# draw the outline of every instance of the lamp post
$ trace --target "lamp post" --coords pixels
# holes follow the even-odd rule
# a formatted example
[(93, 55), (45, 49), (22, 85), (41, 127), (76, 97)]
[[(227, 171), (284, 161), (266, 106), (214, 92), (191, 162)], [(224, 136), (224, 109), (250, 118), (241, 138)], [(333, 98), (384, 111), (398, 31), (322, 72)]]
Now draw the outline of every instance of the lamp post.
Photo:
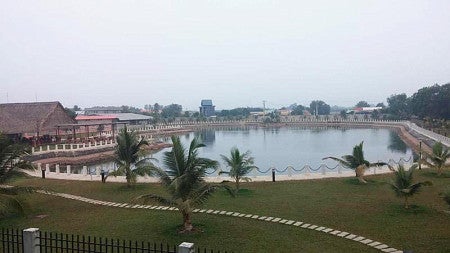
[(420, 141), (419, 144), (419, 170), (421, 170), (422, 153), (422, 141)]

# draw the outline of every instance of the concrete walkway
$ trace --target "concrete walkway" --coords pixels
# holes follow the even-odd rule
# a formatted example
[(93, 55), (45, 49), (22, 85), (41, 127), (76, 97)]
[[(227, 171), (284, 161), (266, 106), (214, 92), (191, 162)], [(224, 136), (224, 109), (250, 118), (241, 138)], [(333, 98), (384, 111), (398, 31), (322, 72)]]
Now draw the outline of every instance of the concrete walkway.
[[(268, 216), (263, 216), (252, 214), (245, 214), (237, 212), (206, 209), (194, 209), (193, 213), (200, 213), (229, 216), (239, 218), (251, 219), (282, 224), (290, 226), (294, 226), (303, 229), (309, 229), (335, 236), (352, 241), (361, 243), (368, 246), (384, 252), (402, 253), (403, 251), (393, 248), (381, 242), (380, 242), (347, 232), (308, 223), (300, 221), (284, 219), (283, 218)], [(124, 203), (119, 203), (92, 199), (79, 196), (42, 190), (37, 190), (38, 193), (49, 195), (80, 201), (87, 203), (98, 205), (122, 208), (158, 210), (171, 211), (178, 211), (176, 207), (148, 205), (143, 205)]]

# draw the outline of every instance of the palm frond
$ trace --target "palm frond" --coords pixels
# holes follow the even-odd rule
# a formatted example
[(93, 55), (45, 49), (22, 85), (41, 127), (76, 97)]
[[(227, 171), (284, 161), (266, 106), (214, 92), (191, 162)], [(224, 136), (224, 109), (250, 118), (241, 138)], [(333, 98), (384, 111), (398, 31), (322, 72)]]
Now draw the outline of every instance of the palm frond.
[(1, 194), (0, 195), (0, 217), (3, 217), (16, 213), (23, 216), (24, 210), (23, 206), (20, 201), (13, 197)]
[(351, 164), (347, 161), (336, 157), (324, 157), (326, 158), (322, 158), (322, 160), (330, 159), (338, 162), (343, 166), (347, 168), (351, 168)]

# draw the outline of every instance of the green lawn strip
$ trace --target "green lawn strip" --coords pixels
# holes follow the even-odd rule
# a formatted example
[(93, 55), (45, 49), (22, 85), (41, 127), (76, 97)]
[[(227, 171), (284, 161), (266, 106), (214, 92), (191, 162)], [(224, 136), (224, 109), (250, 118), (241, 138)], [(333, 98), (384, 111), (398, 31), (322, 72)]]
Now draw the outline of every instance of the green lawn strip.
[[(180, 234), (176, 232), (181, 220), (178, 213), (173, 211), (142, 210), (136, 209), (114, 208), (94, 205), (58, 197), (39, 194), (35, 196), (28, 196), (23, 199), (31, 206), (48, 207), (50, 202), (52, 208), (33, 208), (28, 211), (28, 218), (13, 218), (2, 222), (2, 227), (38, 227), (43, 231), (52, 231), (63, 233), (97, 236), (130, 240), (147, 241), (175, 245), (185, 241), (193, 242), (201, 248), (239, 252), (287, 252), (297, 252), (301, 251), (310, 252), (375, 252), (377, 251), (359, 243), (329, 235), (319, 232), (281, 224), (227, 216), (207, 214), (194, 214), (194, 225), (203, 230), (203, 233), (191, 234)], [(41, 218), (35, 217), (43, 214), (48, 216)]]
[[(381, 175), (368, 177), (369, 181), (368, 185), (361, 185), (352, 178), (330, 179), (288, 182), (247, 183), (242, 185), (244, 189), (235, 199), (222, 192), (218, 192), (207, 202), (203, 208), (261, 215), (301, 221), (345, 231), (384, 243), (398, 249), (412, 249), (418, 252), (442, 252), (449, 248), (445, 238), (450, 238), (450, 216), (441, 211), (449, 208), (437, 194), (450, 190), (448, 173), (442, 177), (437, 177), (430, 171), (416, 171), (416, 181), (433, 180), (433, 186), (425, 187), (422, 192), (412, 198), (411, 204), (418, 205), (410, 210), (403, 210), (402, 199), (397, 198), (386, 183), (392, 175)], [(284, 237), (283, 241), (294, 241), (299, 240), (295, 234), (299, 233), (303, 236), (321, 237), (321, 241), (329, 242), (334, 245), (354, 245), (370, 250), (370, 248), (359, 243), (313, 231), (273, 223), (202, 214), (194, 214), (194, 222), (202, 223), (205, 233), (191, 237), (200, 238), (211, 236), (206, 234), (212, 229), (208, 220), (219, 222), (225, 220), (220, 226), (223, 234), (214, 233), (213, 237), (231, 237), (240, 241), (242, 237), (257, 238), (263, 229), (258, 226), (267, 226), (270, 234), (279, 227)], [(91, 182), (32, 179), (20, 179), (13, 183), (21, 185), (31, 185), (105, 201), (128, 202), (136, 196), (149, 192), (163, 194), (163, 189), (156, 184), (146, 184), (138, 185), (133, 189), (128, 189), (122, 184)], [(53, 204), (36, 194), (31, 199), (44, 199), (38, 208), (27, 196), (27, 202), (33, 213), (40, 209), (55, 208)], [(100, 207), (71, 200), (64, 200), (81, 207), (80, 212), (86, 213), (86, 206), (90, 206), (89, 210), (101, 209), (121, 213), (118, 208)], [(237, 229), (236, 234), (231, 233), (233, 222), (257, 224), (254, 230), (244, 233), (247, 226), (243, 225), (241, 229)], [(157, 211), (163, 215), (169, 215), (173, 226), (168, 228), (172, 233), (181, 220), (177, 213)], [(205, 245), (215, 248), (224, 241), (220, 239), (207, 238)], [(14, 220), (18, 225), (31, 219), (19, 218)], [(55, 215), (72, 211), (55, 209)], [(50, 227), (56, 231), (60, 226), (58, 221)], [(167, 234), (155, 229), (162, 240)], [(335, 248), (326, 248), (327, 243), (318, 243), (326, 250), (335, 250)], [(99, 233), (109, 233), (110, 229), (103, 229), (99, 226)], [(130, 210), (132, 218), (141, 210)], [(308, 240), (308, 245), (314, 245), (315, 240)], [(255, 244), (259, 242), (250, 240), (246, 243)], [(163, 224), (162, 220), (156, 219), (156, 223)], [(263, 237), (268, 236), (264, 232), (260, 240), (264, 241)], [(144, 222), (139, 216), (135, 218)], [(236, 242), (229, 242), (231, 246)], [(312, 247), (309, 251), (315, 251)], [(125, 236), (130, 234), (125, 232)], [(334, 243), (335, 238), (338, 242)]]

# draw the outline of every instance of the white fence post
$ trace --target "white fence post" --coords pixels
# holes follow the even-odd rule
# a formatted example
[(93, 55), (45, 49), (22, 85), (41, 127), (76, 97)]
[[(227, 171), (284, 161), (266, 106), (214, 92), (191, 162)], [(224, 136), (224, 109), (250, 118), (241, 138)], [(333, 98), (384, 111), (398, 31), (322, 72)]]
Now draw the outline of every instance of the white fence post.
[(67, 175), (70, 175), (71, 173), (71, 165), (67, 165), (66, 167), (66, 171)]
[(85, 177), (87, 174), (87, 166), (83, 166), (82, 171), (82, 173)]
[(24, 230), (23, 231), (23, 247), (24, 253), (40, 253), (39, 240), (39, 235), (40, 233), (38, 228), (29, 228)]
[(56, 174), (59, 174), (60, 172), (60, 165), (58, 164), (55, 165), (55, 170)]
[(178, 252), (181, 253), (195, 253), (194, 244), (195, 243), (184, 242), (182, 243), (178, 246)]

